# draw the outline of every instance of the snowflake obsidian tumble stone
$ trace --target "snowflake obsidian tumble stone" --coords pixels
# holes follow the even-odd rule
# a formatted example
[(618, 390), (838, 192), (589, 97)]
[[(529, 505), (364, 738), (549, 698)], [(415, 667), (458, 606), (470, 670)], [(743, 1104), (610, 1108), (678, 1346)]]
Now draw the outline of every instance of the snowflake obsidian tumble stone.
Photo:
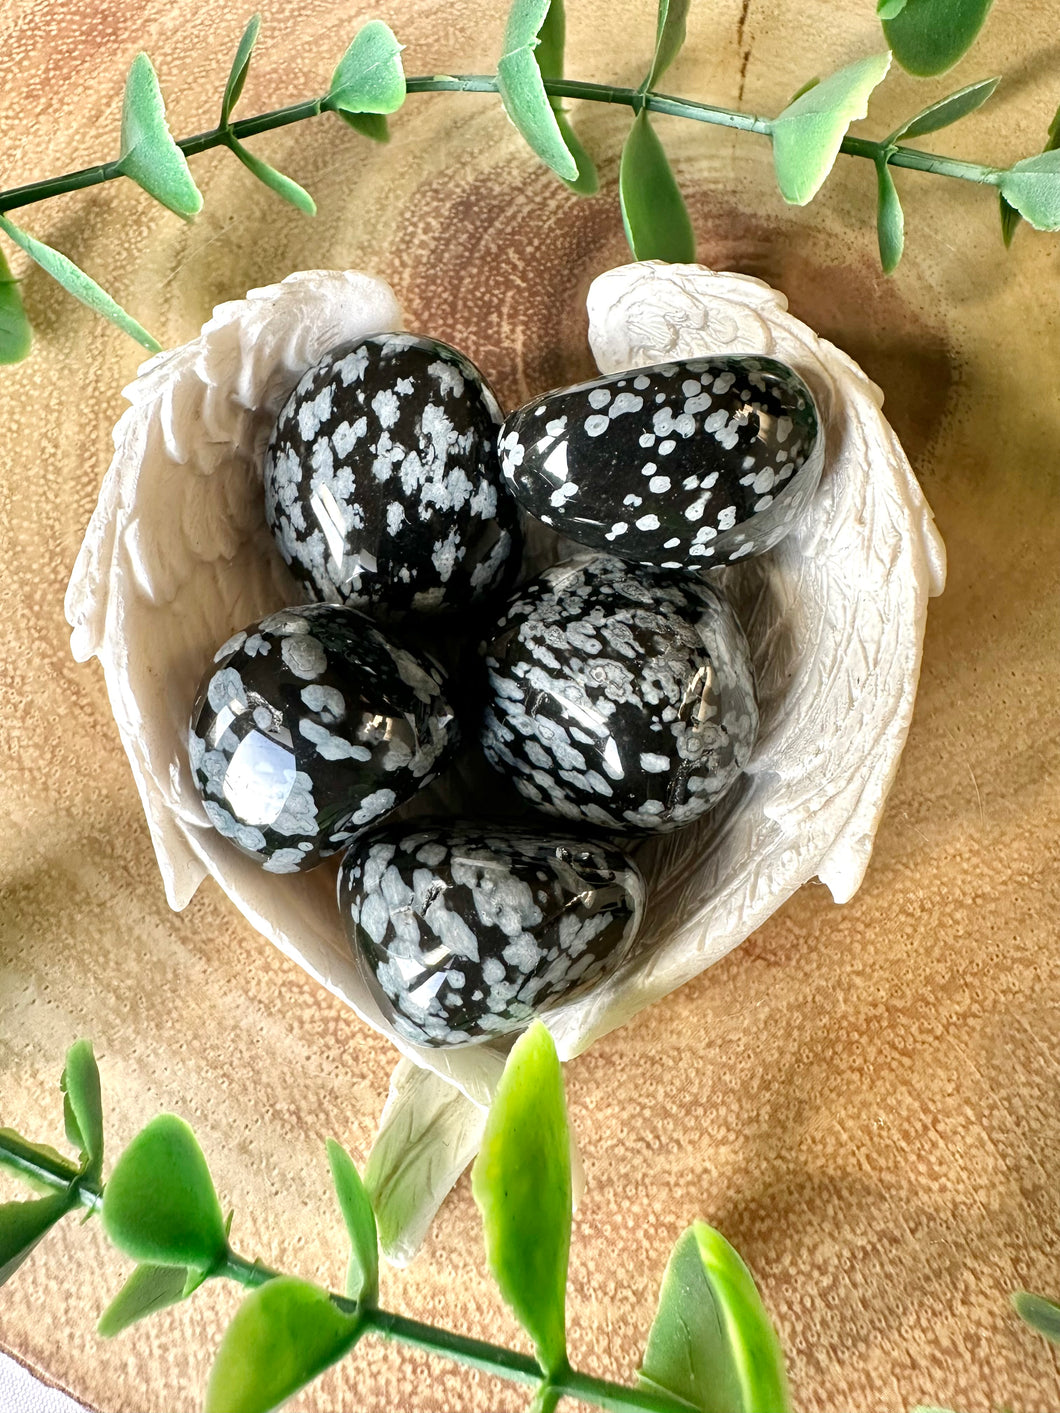
[(757, 735), (758, 715), (749, 651), (744, 635), (725, 597), (696, 577), (625, 564), (612, 556), (579, 557), (551, 569), (519, 590), (485, 648), (490, 700), (484, 718), (482, 743), (489, 762), (512, 779), (522, 794), (546, 812), (619, 830), (664, 832), (693, 822), (722, 797), (748, 762)]
[(234, 635), (218, 651), (200, 687), (189, 732), (189, 763), (207, 815), (217, 830), (274, 874), (307, 870), (344, 846), (359, 829), (382, 817), (429, 782), (447, 762), (457, 736), (456, 720), (444, 697), (441, 670), (388, 639), (365, 615), (339, 606), (313, 605), (280, 611)]
[(339, 904), (351, 946), (377, 1003), (402, 1037), (429, 1046), (458, 1046), (524, 1027), (534, 1015), (585, 991), (616, 969), (630, 952), (643, 913), (644, 885), (636, 866), (616, 847), (598, 839), (448, 822), (429, 824), (415, 821), (370, 831), (353, 843), (343, 860), (339, 882)]
[(380, 616), (459, 609), (504, 586), (519, 560), (518, 510), (502, 487), (497, 457), (498, 405), (485, 381), (468, 359), (442, 342), (393, 332), (340, 347), (304, 375), (280, 413), (266, 452), (264, 471), (266, 515), (284, 559), (316, 600), (346, 604)]
[(505, 482), (527, 511), (580, 544), (636, 561), (670, 568), (699, 569), (767, 551), (786, 534), (818, 485), (823, 465), (824, 437), (810, 390), (789, 366), (763, 356), (714, 356), (664, 364), (613, 375), (551, 393), (514, 411), (501, 432), (501, 461)]

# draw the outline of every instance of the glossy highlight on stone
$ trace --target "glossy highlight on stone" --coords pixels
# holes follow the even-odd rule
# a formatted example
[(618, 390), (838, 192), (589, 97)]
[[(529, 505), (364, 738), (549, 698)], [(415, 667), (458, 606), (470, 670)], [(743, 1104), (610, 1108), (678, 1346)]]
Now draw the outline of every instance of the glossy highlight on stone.
[(506, 485), (529, 513), (580, 544), (631, 560), (667, 568), (699, 570), (766, 551), (782, 539), (815, 492), (823, 468), (824, 438), (814, 401), (806, 384), (786, 365), (766, 356), (711, 356), (618, 373), (544, 395), (509, 414), (501, 431), (501, 465)]
[(486, 756), (539, 810), (621, 831), (669, 831), (698, 819), (726, 793), (748, 762), (758, 733), (758, 714), (750, 656), (744, 634), (724, 596), (697, 578), (631, 565), (609, 556), (579, 556), (546, 572), (517, 591), (484, 651), (491, 697), (483, 721), (482, 742)]
[(202, 682), (192, 716), (187, 745), (194, 778), (210, 822), (226, 838), (272, 873), (291, 873), (311, 868), (431, 781), (446, 764), (457, 741), (456, 719), (444, 696), (441, 669), (390, 640), (365, 615), (331, 604), (284, 609), (237, 633), (220, 648)]
[(405, 333), (387, 333), (339, 347), (303, 376), (279, 415), (266, 452), (264, 470), (266, 516), (284, 559), (316, 600), (346, 604), (381, 617), (454, 610), (476, 602), (510, 581), (519, 559), (518, 510), (502, 485), (496, 453), (501, 412), (484, 378), (466, 357), (442, 342)]
[(403, 1039), (434, 1047), (463, 1045), (522, 1028), (537, 1014), (588, 990), (614, 971), (630, 952), (643, 914), (644, 884), (637, 867), (617, 848), (603, 840), (531, 829), (444, 821), (414, 821), (374, 829), (355, 841), (343, 859), (339, 881), (339, 907), (354, 954), (380, 1008)]

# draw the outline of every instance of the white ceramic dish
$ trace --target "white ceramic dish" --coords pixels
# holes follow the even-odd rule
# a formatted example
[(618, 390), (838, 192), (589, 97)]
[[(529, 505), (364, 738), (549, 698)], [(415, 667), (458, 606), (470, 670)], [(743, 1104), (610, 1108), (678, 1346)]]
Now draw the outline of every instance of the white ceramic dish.
[[(756, 279), (701, 268), (638, 262), (599, 276), (589, 293), (590, 344), (603, 373), (707, 353), (766, 352), (790, 364), (811, 387), (826, 425), (828, 464), (810, 514), (770, 554), (716, 572), (737, 606), (755, 657), (762, 731), (747, 778), (711, 817), (639, 850), (651, 887), (650, 927), (634, 957), (598, 990), (546, 1017), (562, 1058), (568, 1059), (723, 956), (763, 923), (796, 888), (816, 875), (841, 904), (859, 888), (908, 729), (919, 673), (927, 600), (943, 588), (946, 557), (929, 508), (883, 412), (881, 393), (849, 358), (787, 313), (784, 297)], [(406, 1259), (479, 1142), (484, 1110), (504, 1063), (503, 1043), (438, 1052), (411, 1046), (392, 1033), (355, 970), (335, 907), (332, 869), (296, 876), (266, 874), (210, 828), (193, 785), (184, 740), (196, 685), (215, 648), (237, 629), (300, 597), (264, 524), (260, 455), (278, 410), (301, 374), (340, 341), (402, 327), (401, 311), (385, 283), (351, 272), (304, 272), (217, 309), (197, 340), (144, 363), (115, 432), (115, 450), (65, 600), (75, 658), (100, 658), (117, 724), (141, 794), (168, 900), (180, 910), (210, 874), (254, 926), (403, 1051), (369, 1166), (385, 1247), (393, 1259)]]

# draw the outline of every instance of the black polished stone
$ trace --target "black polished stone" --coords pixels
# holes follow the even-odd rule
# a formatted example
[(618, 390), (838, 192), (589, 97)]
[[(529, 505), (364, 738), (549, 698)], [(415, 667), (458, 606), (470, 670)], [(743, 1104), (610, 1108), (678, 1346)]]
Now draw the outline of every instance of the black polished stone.
[(482, 743), (486, 756), (537, 807), (549, 813), (623, 831), (669, 831), (698, 819), (725, 794), (748, 762), (757, 735), (758, 715), (750, 656), (744, 635), (725, 597), (698, 578), (629, 564), (609, 556), (580, 556), (545, 572), (518, 591), (485, 648), (490, 700), (483, 720)]
[(669, 568), (699, 570), (768, 550), (786, 534), (815, 491), (823, 468), (824, 438), (810, 390), (788, 366), (764, 356), (702, 357), (611, 375), (545, 395), (510, 414), (501, 431), (501, 466), (506, 483), (526, 511), (580, 544), (635, 561)]
[(190, 764), (207, 816), (218, 831), (274, 874), (311, 868), (431, 781), (447, 762), (457, 742), (456, 720), (444, 697), (442, 673), (434, 664), (389, 640), (365, 615), (339, 606), (313, 605), (282, 610), (239, 632), (219, 649), (200, 687), (188, 736)]
[(315, 599), (346, 604), (381, 617), (459, 609), (510, 583), (519, 560), (518, 510), (501, 484), (496, 443), (501, 414), (489, 386), (468, 359), (441, 341), (393, 332), (340, 347), (304, 375), (280, 413), (266, 452), (264, 471), (266, 515), (283, 557)]
[(588, 990), (614, 971), (628, 954), (641, 921), (645, 885), (635, 865), (610, 843), (585, 837), (464, 823), (411, 821), (371, 831), (353, 843), (343, 859), (339, 881), (339, 906), (354, 955), (380, 1008), (401, 1036), (415, 1044), (439, 1047), (462, 1045), (521, 1028), (539, 1013)]

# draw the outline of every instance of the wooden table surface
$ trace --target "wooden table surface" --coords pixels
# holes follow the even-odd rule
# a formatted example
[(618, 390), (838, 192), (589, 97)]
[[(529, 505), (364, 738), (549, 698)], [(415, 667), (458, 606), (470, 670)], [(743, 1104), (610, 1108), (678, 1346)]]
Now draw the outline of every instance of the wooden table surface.
[[(908, 255), (891, 281), (877, 271), (871, 166), (845, 158), (813, 206), (783, 207), (764, 140), (667, 119), (658, 123), (690, 202), (704, 263), (762, 276), (785, 291), (795, 312), (854, 355), (876, 381), (935, 509), (950, 552), (950, 587), (931, 607), (917, 716), (863, 890), (842, 909), (808, 885), (740, 950), (568, 1067), (569, 1100), (590, 1183), (575, 1224), (570, 1297), (572, 1359), (587, 1370), (627, 1378), (639, 1359), (670, 1242), (696, 1216), (719, 1226), (753, 1266), (786, 1346), (797, 1408), (818, 1413), (909, 1409), (916, 1401), (1040, 1413), (1060, 1407), (1057, 1360), (1010, 1312), (1006, 1297), (1019, 1286), (1060, 1294), (1060, 1106), (1057, 1087), (1060, 776), (1060, 516), (1058, 512), (1060, 239), (1022, 230), (1006, 256), (991, 192), (908, 172), (897, 175), (907, 205)], [(100, 1055), (112, 1155), (159, 1108), (179, 1110), (198, 1130), (242, 1250), (331, 1285), (342, 1282), (344, 1238), (329, 1190), (323, 1139), (332, 1134), (363, 1160), (385, 1096), (394, 1051), (252, 931), (211, 884), (182, 916), (169, 913), (99, 670), (70, 658), (63, 590), (110, 455), (110, 435), (139, 351), (30, 268), (22, 289), (38, 335), (30, 362), (1, 372), (0, 670), (0, 1116), (45, 1141), (62, 1135), (57, 1081), (65, 1046), (86, 1034)], [(382, 149), (327, 118), (259, 138), (257, 148), (313, 191), (321, 211), (313, 222), (282, 206), (221, 152), (194, 159), (206, 209), (189, 227), (124, 182), (27, 210), (24, 223), (78, 260), (169, 346), (194, 335), (215, 304), (304, 267), (368, 268), (392, 281), (414, 327), (454, 342), (481, 363), (507, 404), (590, 371), (583, 301), (591, 277), (626, 258), (617, 202), (617, 157), (629, 113), (596, 105), (576, 116), (602, 168), (602, 194), (580, 203), (531, 158), (490, 97), (414, 96)], [(210, 127), (245, 14), (220, 0), (65, 5), (59, 0), (8, 0), (0, 12), (0, 138), (4, 186), (98, 161), (115, 151), (124, 72), (141, 46), (155, 58), (178, 135)], [(93, 1322), (126, 1270), (93, 1224), (65, 1223), (0, 1294), (0, 1344), (104, 1413), (192, 1413), (238, 1289), (222, 1283), (108, 1343)], [(775, 113), (803, 80), (882, 47), (870, 0), (706, 0), (693, 6), (687, 47), (665, 84), (673, 92)], [(970, 57), (942, 81), (888, 80), (865, 131), (876, 135), (941, 93), (993, 72), (1006, 78), (988, 109), (924, 144), (1002, 165), (1039, 148), (1058, 98), (1057, 1), (1006, 0)], [(487, 1275), (466, 1178), (441, 1213), (417, 1264), (383, 1277), (390, 1307), (493, 1340), (521, 1339)], [(369, 1341), (293, 1408), (505, 1413), (526, 1406), (523, 1391)], [(240, 111), (255, 112), (319, 92), (363, 14), (337, 0), (263, 1), (264, 26)], [(405, 43), (408, 73), (490, 71), (499, 47), (504, 10), (461, 0), (392, 0), (383, 14)], [(636, 85), (653, 37), (654, 8), (644, 0), (570, 0), (568, 74)]]

